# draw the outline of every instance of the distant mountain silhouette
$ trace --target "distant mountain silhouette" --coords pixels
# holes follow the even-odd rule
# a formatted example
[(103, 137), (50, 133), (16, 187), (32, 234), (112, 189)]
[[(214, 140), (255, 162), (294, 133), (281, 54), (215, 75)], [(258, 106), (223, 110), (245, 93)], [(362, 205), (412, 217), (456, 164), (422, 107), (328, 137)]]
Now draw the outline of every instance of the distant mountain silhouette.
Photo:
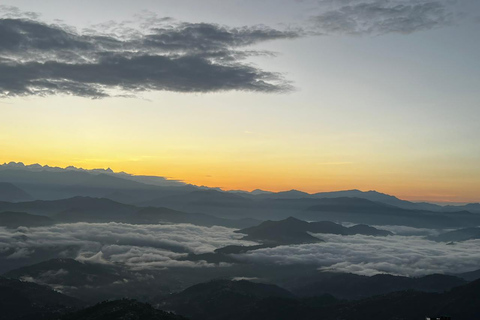
[(71, 167), (66, 169), (43, 166), (25, 166), (22, 164), (6, 164), (0, 166), (0, 181), (10, 182), (21, 188), (30, 194), (36, 199), (47, 200), (55, 200), (79, 196), (102, 197), (120, 190), (130, 196), (134, 202), (138, 202), (156, 198), (162, 195), (166, 196), (168, 195), (186, 193), (200, 188), (175, 181), (170, 182), (163, 178), (159, 177), (137, 176), (121, 173), (115, 173), (110, 170), (84, 170)]
[(259, 189), (256, 189), (250, 192), (253, 195), (268, 194), (274, 193), (270, 191), (267, 191)]
[(470, 204), (455, 206), (450, 205), (444, 206), (442, 207), (441, 211), (446, 212), (466, 211), (468, 211), (474, 213), (480, 213), (480, 203), (470, 203)]
[(254, 245), (250, 246), (232, 245), (216, 249), (212, 252), (198, 254), (190, 253), (186, 256), (179, 260), (196, 261), (205, 261), (209, 263), (217, 264), (224, 263), (236, 263), (241, 264), (246, 263), (231, 254), (240, 254), (255, 250), (266, 248), (271, 248), (284, 243), (270, 241), (272, 242), (265, 243), (267, 244)]
[(184, 194), (158, 198), (147, 202), (142, 203), (143, 205), (156, 206), (164, 206), (177, 207), (179, 206), (184, 209), (188, 209), (194, 207), (200, 207), (204, 206), (208, 207), (212, 206), (221, 207), (230, 207), (244, 206), (252, 201), (238, 194), (231, 193), (215, 190), (199, 190)]
[(67, 314), (58, 318), (60, 320), (186, 320), (184, 317), (153, 308), (151, 305), (133, 300), (121, 299), (123, 300), (107, 301), (103, 302), (79, 311)]
[(70, 211), (83, 212), (91, 212), (92, 215), (98, 213), (103, 213), (106, 215), (116, 215), (114, 216), (124, 215), (135, 212), (138, 208), (128, 205), (118, 203), (107, 199), (87, 197), (74, 197), (65, 199), (45, 201), (43, 200), (37, 200), (28, 202), (14, 203), (0, 203), (0, 210), (21, 211), (39, 215), (52, 216), (59, 215), (60, 217), (66, 215), (66, 212)]
[(374, 227), (363, 224), (358, 224), (347, 228), (347, 231), (349, 235), (359, 234), (363, 235), (378, 236), (384, 236), (393, 235), (393, 233), (389, 231), (378, 229)]
[(309, 234), (309, 233), (327, 233), (345, 235), (360, 234), (378, 236), (383, 236), (392, 235), (392, 233), (387, 231), (364, 225), (358, 225), (349, 228), (329, 221), (317, 222), (307, 222), (292, 217), (279, 221), (266, 221), (257, 226), (235, 231), (247, 235), (243, 239), (257, 241), (266, 244), (295, 244), (320, 242), (323, 241)]
[(104, 196), (103, 197), (110, 200), (121, 203), (126, 204), (134, 204), (140, 200), (136, 194), (132, 194), (132, 192), (126, 192), (121, 190), (119, 191), (114, 191), (110, 193), (108, 193)]
[(23, 190), (14, 185), (14, 184), (6, 182), (0, 182), (0, 201), (12, 202), (16, 202), (27, 201), (33, 200), (33, 197), (29, 194)]
[(469, 228), (465, 228), (447, 232), (434, 237), (429, 238), (437, 241), (448, 242), (459, 242), (463, 241), (476, 239), (480, 239), (480, 227), (473, 227)]
[[(161, 207), (157, 207), (143, 208), (116, 202), (105, 198), (78, 197), (68, 199), (47, 201), (39, 200), (28, 202), (14, 203), (0, 202), (0, 212), (4, 210), (17, 211), (24, 211), (31, 214), (27, 216), (22, 216), (26, 219), (28, 218), (47, 221), (47, 219), (31, 215), (33, 214), (49, 216), (55, 222), (64, 222), (68, 223), (79, 222), (121, 222), (139, 224), (174, 223), (188, 223), (205, 226), (209, 226), (218, 225), (235, 228), (242, 228), (258, 224), (260, 221), (251, 218), (239, 219), (224, 219), (204, 214), (188, 213)], [(15, 217), (9, 214), (10, 220)]]
[(11, 162), (0, 165), (0, 171), (9, 170), (14, 170), (32, 172), (50, 172), (54, 173), (71, 172), (87, 173), (92, 175), (103, 174), (107, 174), (113, 176), (146, 184), (160, 186), (185, 186), (186, 184), (180, 181), (170, 180), (163, 177), (139, 175), (134, 175), (123, 172), (114, 172), (110, 168), (106, 169), (84, 169), (71, 166), (65, 168), (53, 167), (46, 165), (43, 166), (39, 164), (25, 165), (22, 163)]
[(264, 192), (251, 192), (255, 194), (257, 198), (272, 199), (295, 199), (308, 198), (312, 196), (313, 195), (297, 190), (292, 190), (272, 193)]
[(354, 189), (354, 190), (315, 193), (311, 197), (318, 198), (342, 198), (346, 197), (351, 198), (359, 198), (369, 200), (375, 202), (379, 202), (390, 205), (406, 209), (417, 210), (423, 210), (436, 211), (441, 209), (441, 206), (433, 204), (423, 202), (419, 203), (398, 199), (397, 197), (390, 195), (371, 190), (372, 191), (362, 191)]
[(259, 300), (271, 297), (294, 298), (293, 294), (286, 290), (274, 285), (255, 283), (243, 280), (238, 281), (222, 280), (216, 280), (205, 283), (202, 283), (188, 288), (180, 293), (171, 295), (159, 303), (159, 307), (166, 310), (172, 310), (193, 320), (200, 319), (226, 319), (240, 311), (253, 307)]
[(313, 199), (336, 198), (358, 198), (386, 204), (406, 209), (417, 210), (423, 210), (440, 211), (442, 207), (441, 206), (424, 202), (420, 203), (417, 203), (399, 199), (397, 197), (375, 191), (362, 191), (354, 189), (355, 190), (347, 190), (327, 192), (322, 192), (311, 194), (297, 190), (293, 190), (273, 193), (274, 192), (257, 192), (253, 191), (249, 194), (255, 195), (256, 198), (267, 199)]
[(44, 216), (34, 215), (23, 212), (12, 212), (6, 211), (8, 212), (0, 212), (0, 225), (9, 228), (17, 228), (21, 226), (29, 227), (33, 227), (44, 226), (54, 224), (54, 220), (50, 218)]
[[(142, 205), (163, 206), (183, 211), (194, 212), (199, 212), (226, 218), (254, 217), (258, 219), (269, 220), (275, 220), (284, 219), (290, 216), (311, 221), (322, 221), (326, 220), (375, 225), (405, 225), (414, 227), (429, 228), (463, 227), (476, 225), (480, 225), (480, 216), (466, 211), (452, 212), (430, 211), (422, 209), (407, 209), (384, 203), (361, 198), (343, 197), (325, 198), (308, 195), (302, 198), (289, 198), (288, 193), (295, 197), (301, 194), (296, 191), (281, 193), (279, 197), (275, 198), (276, 193), (270, 194), (252, 195), (239, 192), (230, 193), (213, 190), (200, 191), (160, 198), (146, 202)], [(378, 194), (371, 192), (367, 194)]]
[(29, 320), (35, 320), (50, 319), (57, 315), (80, 308), (85, 304), (76, 299), (66, 296), (47, 287), (32, 283), (0, 277), (0, 318), (3, 320), (12, 320), (16, 319)]
[(141, 209), (127, 220), (129, 222), (142, 224), (171, 223), (189, 223), (204, 226), (212, 226), (217, 225), (235, 228), (240, 228), (254, 225), (259, 223), (259, 220), (249, 219), (224, 219), (200, 213), (187, 213), (162, 207), (149, 207)]
[(465, 211), (453, 212), (437, 212), (421, 210), (413, 210), (405, 209), (382, 203), (358, 198), (327, 198), (319, 199), (318, 203), (308, 208), (297, 216), (309, 220), (327, 219), (379, 225), (402, 225), (427, 228), (450, 228), (456, 226), (463, 226), (476, 225), (480, 224), (480, 215)]
[(269, 245), (296, 244), (321, 242), (324, 241), (307, 233), (309, 223), (291, 217), (280, 221), (266, 221), (257, 226), (235, 231), (244, 234), (248, 234), (242, 239), (256, 241)]
[[(439, 206), (434, 204), (409, 202), (395, 197), (375, 191), (348, 190), (310, 194), (296, 190), (273, 192), (257, 190), (251, 192), (235, 191), (227, 192), (214, 188), (209, 188), (190, 185), (177, 181), (171, 181), (162, 177), (144, 176), (137, 176), (124, 173), (116, 173), (109, 169), (86, 170), (73, 167), (63, 168), (35, 165), (26, 166), (21, 163), (0, 164), (0, 181), (8, 182), (23, 190), (36, 199), (49, 200), (60, 200), (79, 196), (99, 198), (108, 198), (117, 202), (139, 206), (167, 207), (178, 211), (201, 213), (224, 218), (252, 218), (262, 220), (275, 220), (284, 219), (290, 216), (311, 221), (322, 221), (326, 220), (379, 225), (405, 225), (415, 227), (445, 228), (450, 227), (460, 228), (480, 225), (480, 215), (471, 213), (480, 212), (480, 204), (470, 204), (463, 206)], [(0, 211), (23, 211), (29, 213), (40, 213), (20, 209), (4, 208), (0, 203)], [(68, 217), (82, 214), (78, 208), (68, 208), (71, 213)]]
[(84, 187), (102, 189), (119, 190), (126, 190), (144, 189), (157, 188), (154, 186), (145, 184), (134, 181), (121, 178), (107, 174), (101, 173), (102, 174), (93, 175), (79, 184), (73, 185), (80, 188)]

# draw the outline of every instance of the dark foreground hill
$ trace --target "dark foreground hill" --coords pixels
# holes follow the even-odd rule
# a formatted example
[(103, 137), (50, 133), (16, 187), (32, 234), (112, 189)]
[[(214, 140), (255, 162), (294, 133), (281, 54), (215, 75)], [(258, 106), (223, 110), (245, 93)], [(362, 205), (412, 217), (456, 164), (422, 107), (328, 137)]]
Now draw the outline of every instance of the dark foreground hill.
[[(217, 284), (204, 284), (190, 288), (181, 293), (166, 299), (161, 306), (187, 316), (192, 319), (219, 320), (285, 320), (289, 319), (356, 320), (360, 319), (379, 320), (402, 320), (423, 319), (427, 316), (449, 315), (456, 320), (463, 320), (480, 319), (480, 281), (476, 281), (442, 293), (429, 293), (413, 291), (402, 291), (349, 302), (336, 300), (328, 296), (322, 296), (314, 298), (302, 299), (291, 297), (274, 295), (258, 297), (233, 290), (233, 292), (223, 291), (217, 288)], [(189, 294), (194, 288), (195, 294)]]
[(24, 282), (17, 280), (0, 277), (0, 319), (5, 320), (21, 319), (24, 320), (33, 320), (48, 319), (53, 316), (77, 309), (84, 305), (81, 301), (64, 295), (54, 291), (48, 287), (39, 285), (34, 283)]
[(431, 293), (408, 290), (391, 293), (353, 301), (338, 300), (329, 295), (323, 295), (307, 298), (298, 298), (288, 291), (274, 285), (240, 281), (217, 280), (192, 286), (181, 292), (161, 299), (157, 305), (160, 309), (174, 311), (177, 315), (155, 309), (149, 305), (131, 300), (122, 300), (106, 302), (78, 311), (83, 304), (79, 301), (39, 285), (0, 277), (0, 304), (2, 320), (31, 320), (35, 319), (68, 320), (171, 320), (180, 319), (184, 316), (194, 320), (281, 320), (294, 319), (351, 320), (358, 319), (381, 320), (399, 320), (422, 319), (426, 316), (448, 315), (457, 320), (479, 319), (480, 315), (480, 281), (472, 282), (442, 293)]
[(425, 292), (438, 292), (440, 293), (461, 285), (466, 284), (465, 280), (458, 277), (448, 275), (436, 274), (415, 278), (385, 274), (379, 274), (372, 276), (366, 276), (344, 273), (320, 273), (315, 277), (306, 277), (302, 280), (298, 280), (297, 285), (289, 285), (288, 289), (299, 296), (306, 297), (312, 297), (329, 294), (341, 299), (359, 299), (398, 291), (409, 290), (415, 290)]
[(344, 305), (344, 307), (325, 309), (325, 319), (343, 319), (347, 320), (352, 319), (390, 320), (397, 319), (423, 319), (427, 315), (447, 315), (456, 320), (480, 319), (480, 281), (476, 281), (456, 288), (444, 293), (424, 293), (412, 291), (404, 291), (381, 296), (374, 297)]
[[(178, 280), (172, 277), (162, 276), (158, 273), (148, 271), (132, 270), (123, 266), (114, 264), (106, 264), (87, 262), (80, 262), (73, 259), (61, 258), (63, 259), (52, 259), (31, 265), (12, 270), (4, 274), (5, 277), (17, 279), (28, 279), (36, 283), (50, 286), (51, 288), (61, 290), (62, 293), (79, 299), (88, 303), (97, 303), (101, 301), (107, 300), (127, 298), (142, 298), (143, 301), (148, 301), (150, 296), (155, 296), (161, 294), (166, 294), (170, 292), (168, 284), (175, 284)], [(189, 285), (185, 285), (181, 288), (184, 288)]]
[(187, 320), (184, 317), (153, 308), (151, 305), (133, 300), (122, 299), (124, 300), (109, 301), (103, 302), (88, 308), (76, 312), (70, 313), (58, 318), (58, 320)]
[(181, 292), (173, 295), (160, 302), (159, 307), (166, 310), (171, 310), (195, 320), (196, 319), (227, 319), (234, 314), (253, 307), (260, 300), (270, 297), (276, 297), (294, 299), (294, 295), (288, 291), (277, 286), (268, 284), (255, 283), (243, 280), (239, 281), (218, 280), (208, 282), (192, 286)]

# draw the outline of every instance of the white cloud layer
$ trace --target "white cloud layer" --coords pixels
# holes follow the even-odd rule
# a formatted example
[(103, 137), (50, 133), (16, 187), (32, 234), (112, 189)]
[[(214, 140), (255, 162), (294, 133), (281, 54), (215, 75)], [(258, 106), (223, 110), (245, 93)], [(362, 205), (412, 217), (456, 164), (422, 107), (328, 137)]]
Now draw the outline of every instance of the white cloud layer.
[[(253, 245), (253, 242), (239, 240), (244, 235), (235, 233), (233, 229), (217, 226), (208, 228), (186, 224), (168, 225), (135, 225), (116, 223), (76, 223), (34, 228), (19, 228), (15, 230), (0, 228), (0, 261), (21, 265), (27, 264), (34, 259), (45, 259), (43, 255), (50, 257), (73, 257), (80, 261), (88, 261), (107, 264), (120, 264), (134, 270), (176, 267), (214, 267), (204, 261), (187, 261), (182, 259), (189, 253), (206, 253), (227, 245)], [(312, 264), (323, 270), (330, 270), (367, 275), (382, 273), (413, 276), (418, 276), (435, 273), (459, 273), (478, 269), (480, 265), (480, 240), (472, 240), (449, 245), (428, 240), (417, 234), (431, 234), (437, 231), (420, 230), (409, 228), (402, 230), (397, 228), (393, 231), (414, 234), (410, 236), (400, 235), (384, 237), (356, 236), (344, 236), (323, 234), (319, 236), (326, 241), (322, 243), (286, 246), (256, 250), (244, 254), (234, 255), (239, 259), (252, 263), (271, 264)]]
[(117, 223), (75, 223), (73, 224), (60, 224), (46, 227), (30, 228), (21, 227), (15, 230), (0, 228), (0, 254), (3, 258), (11, 260), (18, 259), (26, 259), (38, 252), (56, 252), (59, 256), (75, 253), (78, 260), (88, 260), (99, 263), (117, 263), (126, 265), (134, 269), (144, 269), (161, 267), (192, 266), (208, 266), (203, 262), (179, 261), (177, 259), (185, 256), (189, 253), (205, 253), (227, 245), (251, 245), (253, 242), (239, 240), (243, 235), (235, 233), (233, 229), (218, 226), (210, 227), (204, 227), (187, 224), (165, 225), (136, 225)]
[(480, 240), (467, 241), (450, 245), (431, 241), (419, 236), (399, 236), (375, 237), (358, 235), (352, 236), (326, 235), (322, 233), (321, 237), (327, 242), (321, 243), (300, 245), (296, 246), (283, 246), (258, 250), (236, 256), (241, 259), (256, 263), (295, 264), (313, 264), (318, 265), (320, 269), (341, 272), (346, 272), (364, 275), (372, 275), (380, 273), (388, 273), (397, 275), (420, 276), (435, 273), (460, 273), (478, 269), (480, 265), (480, 251), (478, 251)]

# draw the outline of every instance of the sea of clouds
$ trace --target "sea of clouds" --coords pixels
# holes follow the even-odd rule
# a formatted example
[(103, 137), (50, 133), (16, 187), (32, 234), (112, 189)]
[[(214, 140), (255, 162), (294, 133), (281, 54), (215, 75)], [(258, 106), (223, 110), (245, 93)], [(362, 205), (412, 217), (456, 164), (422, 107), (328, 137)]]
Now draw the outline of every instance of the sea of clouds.
[(243, 235), (235, 233), (233, 229), (218, 226), (204, 227), (187, 224), (163, 225), (137, 225), (113, 223), (84, 223), (60, 224), (44, 227), (28, 228), (22, 227), (15, 229), (0, 228), (0, 259), (13, 263), (17, 260), (19, 264), (25, 265), (27, 261), (38, 257), (38, 255), (74, 258), (80, 261), (87, 261), (101, 263), (119, 263), (137, 269), (157, 268), (181, 266), (208, 266), (205, 262), (180, 261), (179, 258), (185, 257), (189, 253), (205, 253), (227, 245), (250, 245), (256, 243), (240, 240)]
[(316, 235), (326, 242), (291, 246), (282, 246), (253, 251), (243, 255), (238, 255), (239, 259), (255, 263), (292, 264), (317, 264), (321, 270), (352, 273), (369, 276), (380, 273), (387, 273), (396, 275), (419, 276), (436, 273), (461, 273), (479, 269), (480, 263), (480, 252), (477, 248), (480, 244), (480, 240), (473, 240), (451, 244), (432, 241), (422, 236), (403, 236), (399, 235), (383, 237), (377, 237), (360, 235), (346, 236), (327, 234)]
[[(32, 228), (21, 227), (16, 229), (0, 228), (0, 261), (10, 269), (54, 257), (65, 257), (98, 263), (123, 265), (134, 270), (183, 267), (217, 267), (204, 261), (188, 261), (183, 259), (190, 253), (197, 254), (211, 252), (218, 248), (230, 245), (254, 245), (254, 242), (241, 240), (243, 235), (235, 233), (235, 229), (216, 226), (212, 227), (204, 227), (187, 224), (163, 225), (136, 225), (120, 223), (74, 223)], [(315, 235), (326, 241), (321, 243), (283, 246), (261, 249), (234, 256), (243, 262), (258, 264), (286, 265), (303, 264), (315, 265), (321, 270), (329, 270), (367, 275), (383, 273), (412, 276), (418, 276), (435, 273), (460, 273), (478, 269), (480, 265), (480, 240), (473, 240), (451, 244), (432, 241), (418, 234), (435, 234), (435, 231), (415, 230), (404, 230), (404, 232), (411, 235), (397, 235), (385, 237), (376, 237), (359, 235), (345, 236), (327, 234)]]

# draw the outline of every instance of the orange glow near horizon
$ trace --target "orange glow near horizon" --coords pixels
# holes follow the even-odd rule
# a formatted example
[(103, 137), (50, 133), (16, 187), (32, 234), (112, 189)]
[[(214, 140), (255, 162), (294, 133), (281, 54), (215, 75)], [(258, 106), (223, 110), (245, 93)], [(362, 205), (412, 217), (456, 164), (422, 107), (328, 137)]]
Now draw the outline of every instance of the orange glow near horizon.
[[(433, 186), (429, 183), (417, 184), (414, 189), (406, 183), (388, 183), (379, 177), (371, 177), (368, 182), (359, 177), (355, 177), (332, 173), (327, 173), (321, 178), (314, 178), (310, 172), (284, 172), (271, 166), (258, 166), (253, 168), (220, 166), (213, 166), (209, 165), (196, 167), (190, 167), (179, 165), (157, 165), (148, 161), (128, 160), (124, 161), (116, 159), (108, 165), (112, 159), (81, 159), (45, 162), (28, 159), (18, 159), (13, 162), (22, 162), (26, 165), (37, 163), (54, 167), (64, 168), (70, 166), (86, 169), (111, 169), (115, 172), (125, 172), (129, 174), (159, 176), (200, 186), (218, 187), (224, 190), (240, 190), (251, 191), (257, 189), (276, 192), (294, 189), (309, 193), (326, 192), (357, 189), (363, 191), (373, 190), (392, 195), (404, 200), (415, 201), (427, 201), (437, 203), (461, 203), (478, 202), (478, 198), (449, 193), (450, 189), (439, 186)], [(12, 160), (1, 157), (0, 162), (7, 163)]]

